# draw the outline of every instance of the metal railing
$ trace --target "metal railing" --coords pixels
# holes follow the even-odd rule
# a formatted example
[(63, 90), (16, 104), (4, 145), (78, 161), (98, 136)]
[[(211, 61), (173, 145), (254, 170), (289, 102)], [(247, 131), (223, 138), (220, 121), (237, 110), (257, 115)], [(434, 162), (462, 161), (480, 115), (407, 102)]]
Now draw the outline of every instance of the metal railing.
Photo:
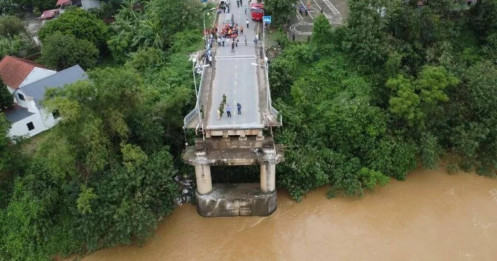
[[(201, 125), (202, 117), (201, 112), (199, 116), (201, 94), (203, 93), (204, 73), (205, 68), (203, 66), (205, 59), (205, 57), (202, 61), (202, 68), (200, 76), (201, 77), (199, 85), (199, 88), (197, 89), (196, 98), (196, 102), (195, 106), (184, 118), (184, 127), (188, 127), (186, 126), (193, 120), (196, 115), (198, 115), (199, 125)], [(194, 67), (195, 72), (193, 73), (196, 73), (197, 63), (196, 63)]]
[(263, 55), (265, 74), (265, 82), (267, 101), (267, 111), (271, 114), (275, 115), (276, 118), (279, 123), (279, 125), (282, 125), (282, 116), (273, 106), (272, 108), (272, 103), (270, 87), (269, 80), (269, 68), (268, 59), (266, 55), (265, 42), (265, 33), (266, 27), (263, 22), (262, 26), (263, 28), (263, 42), (262, 40)]

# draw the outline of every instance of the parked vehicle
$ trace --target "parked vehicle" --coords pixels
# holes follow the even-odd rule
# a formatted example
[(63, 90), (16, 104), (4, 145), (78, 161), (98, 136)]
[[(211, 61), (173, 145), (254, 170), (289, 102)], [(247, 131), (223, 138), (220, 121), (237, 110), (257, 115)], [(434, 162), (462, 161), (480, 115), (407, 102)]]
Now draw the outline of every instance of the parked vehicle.
[(251, 8), (250, 8), (252, 20), (257, 21), (262, 21), (264, 13), (264, 4), (262, 3), (253, 3), (252, 5), (251, 3)]

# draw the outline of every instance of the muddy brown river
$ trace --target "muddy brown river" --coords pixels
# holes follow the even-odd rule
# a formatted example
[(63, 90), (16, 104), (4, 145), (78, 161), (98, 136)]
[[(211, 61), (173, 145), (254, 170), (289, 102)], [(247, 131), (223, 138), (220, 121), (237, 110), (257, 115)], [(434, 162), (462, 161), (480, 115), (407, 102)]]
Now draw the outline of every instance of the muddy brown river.
[(411, 173), (405, 182), (392, 181), (387, 185), (359, 198), (338, 197), (330, 200), (326, 199), (326, 187), (310, 193), (301, 203), (293, 202), (285, 192), (278, 193), (278, 208), (273, 215), (266, 217), (205, 218), (198, 216), (193, 205), (185, 205), (178, 208), (160, 224), (154, 236), (142, 246), (126, 246), (100, 250), (82, 260), (86, 261), (107, 260), (111, 261), (200, 260), (497, 260), (497, 180), (470, 174), (449, 175), (441, 172), (422, 170)]

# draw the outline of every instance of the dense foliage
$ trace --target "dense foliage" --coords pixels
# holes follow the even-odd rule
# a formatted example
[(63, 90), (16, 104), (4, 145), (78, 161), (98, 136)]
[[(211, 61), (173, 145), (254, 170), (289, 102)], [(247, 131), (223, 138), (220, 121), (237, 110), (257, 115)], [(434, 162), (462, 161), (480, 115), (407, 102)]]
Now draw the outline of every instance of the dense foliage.
[(0, 111), (1, 111), (12, 106), (13, 104), (13, 98), (6, 86), (3, 82), (3, 81), (0, 77)]
[(57, 0), (0, 0), (0, 14), (13, 14), (20, 13), (24, 11), (31, 11), (37, 13), (41, 13), (41, 11), (55, 8)]
[(29, 56), (35, 53), (37, 49), (33, 41), (25, 29), (22, 21), (18, 18), (14, 16), (4, 15), (6, 16), (0, 16), (0, 59), (7, 55), (11, 55), (19, 57), (24, 57)]
[(105, 24), (93, 14), (78, 8), (74, 8), (66, 11), (56, 19), (49, 21), (39, 32), (39, 36), (42, 41), (46, 39), (48, 36), (53, 34), (58, 31), (64, 34), (70, 34), (81, 40), (87, 40), (94, 44), (101, 51), (106, 49), (106, 42), (108, 35), (108, 30)]
[(93, 67), (96, 63), (97, 59), (99, 55), (99, 51), (91, 41), (78, 39), (69, 33), (65, 35), (58, 31), (53, 34), (48, 36), (46, 38), (42, 47), (42, 55), (40, 59), (42, 63), (46, 66), (57, 70), (61, 70), (69, 67), (73, 65), (78, 64), (85, 69)]
[[(193, 104), (193, 82), (189, 57), (191, 53), (202, 48), (201, 16), (196, 15), (187, 18), (191, 21), (189, 26), (177, 28), (168, 35), (168, 44), (158, 48), (146, 45), (140, 46), (127, 53), (124, 60), (108, 61), (109, 65), (87, 70), (89, 79), (58, 89), (48, 91), (43, 105), (50, 110), (57, 110), (62, 121), (43, 136), (43, 140), (33, 155), (19, 150), (27, 141), (19, 141), (15, 146), (6, 135), (10, 126), (3, 116), (0, 120), (1, 141), (0, 146), (0, 260), (49, 260), (55, 256), (90, 252), (102, 247), (143, 242), (147, 238), (151, 236), (159, 221), (173, 210), (179, 192), (174, 178), (184, 167), (180, 160), (180, 154), (184, 146), (182, 124), (183, 117)], [(43, 48), (40, 60), (44, 65), (60, 69), (79, 63), (83, 67), (94, 67), (98, 52), (95, 44), (104, 44), (117, 35), (108, 33), (107, 26), (90, 13), (82, 10), (69, 10), (56, 20), (51, 22), (42, 30)], [(161, 23), (154, 16), (142, 15), (138, 23), (145, 24)], [(178, 6), (170, 5), (164, 12), (172, 12), (182, 5), (179, 1)], [(202, 13), (202, 6), (197, 4), (191, 11), (196, 14)]]
[(415, 1), (351, 0), (348, 26), (332, 29), (324, 16), (315, 18), (313, 38), (310, 44), (283, 44), (287, 47), (278, 58), (272, 61), (270, 77), (273, 96), (285, 119), (283, 131), (276, 134), (277, 139), (288, 146), (286, 160), (279, 168), (279, 182), (298, 201), (306, 192), (329, 183), (331, 197), (340, 191), (350, 195), (361, 194), (365, 188), (370, 189), (377, 184), (385, 184), (390, 177), (402, 180), (406, 178), (406, 174), (420, 163), (426, 167), (436, 167), (444, 151), (451, 168), (477, 171), (482, 174), (495, 175), (497, 164), (497, 142), (494, 130), (497, 123), (496, 104), (497, 87), (495, 42), (497, 30), (497, 0), (481, 1), (469, 9), (465, 3), (446, 0), (428, 1), (420, 8)]
[(200, 2), (196, 0), (173, 1), (165, 0), (156, 0), (148, 2), (144, 8), (136, 8), (133, 1), (125, 2), (122, 9), (116, 16), (116, 20), (111, 27), (112, 35), (108, 42), (109, 47), (115, 59), (122, 62), (128, 58), (130, 53), (135, 52), (140, 49), (151, 47), (164, 50), (170, 48), (174, 43), (174, 35), (180, 32), (200, 27), (202, 20), (202, 6)]
[(295, 12), (295, 8), (294, 7), (295, 1), (291, 0), (268, 0), (264, 1), (264, 6), (266, 13), (266, 15), (271, 15), (273, 20), (272, 23), (275, 24), (281, 24), (286, 23)]
[(25, 31), (24, 26), (21, 20), (18, 18), (14, 16), (10, 16), (6, 15), (7, 16), (0, 16), (0, 36), (4, 36), (4, 37), (16, 35), (21, 33)]

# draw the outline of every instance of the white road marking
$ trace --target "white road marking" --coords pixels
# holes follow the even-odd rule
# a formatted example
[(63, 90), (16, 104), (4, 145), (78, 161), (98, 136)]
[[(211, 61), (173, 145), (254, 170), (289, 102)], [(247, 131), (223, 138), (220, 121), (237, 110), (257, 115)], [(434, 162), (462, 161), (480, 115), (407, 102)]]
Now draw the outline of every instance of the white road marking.
[(322, 0), (328, 8), (332, 11), (334, 15), (341, 15), (337, 8), (328, 0)]
[(299, 10), (297, 7), (296, 12), (297, 14), (297, 18), (300, 22), (300, 20), (304, 20), (303, 19), (302, 15), (300, 15)]
[(321, 10), (322, 10), (321, 6), (318, 4), (316, 0), (313, 0), (313, 1), (320, 9)]

